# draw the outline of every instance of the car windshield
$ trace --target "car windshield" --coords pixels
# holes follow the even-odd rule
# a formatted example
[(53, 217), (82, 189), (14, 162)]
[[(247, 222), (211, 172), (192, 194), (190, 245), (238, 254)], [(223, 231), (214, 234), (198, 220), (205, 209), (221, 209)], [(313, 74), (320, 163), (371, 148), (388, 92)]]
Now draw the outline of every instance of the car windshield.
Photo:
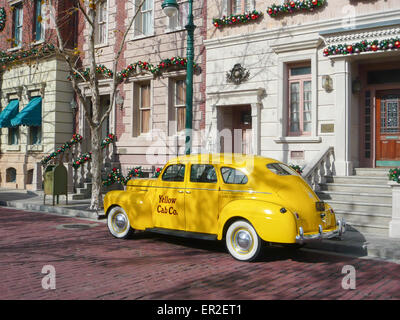
[(292, 169), (288, 166), (282, 163), (269, 163), (271, 164), (267, 164), (267, 168), (275, 174), (282, 176), (287, 175), (293, 175), (300, 176), (296, 171)]

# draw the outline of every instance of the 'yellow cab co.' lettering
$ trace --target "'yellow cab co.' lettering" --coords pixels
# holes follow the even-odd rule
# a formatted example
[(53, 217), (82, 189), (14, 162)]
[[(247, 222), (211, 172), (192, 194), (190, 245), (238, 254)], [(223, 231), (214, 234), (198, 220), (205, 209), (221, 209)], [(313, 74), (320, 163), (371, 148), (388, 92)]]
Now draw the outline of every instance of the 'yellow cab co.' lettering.
[(160, 213), (168, 214), (173, 215), (178, 215), (178, 212), (171, 206), (162, 206), (160, 203), (167, 204), (175, 204), (177, 199), (175, 198), (170, 198), (167, 196), (159, 195), (159, 205), (157, 207), (157, 212)]

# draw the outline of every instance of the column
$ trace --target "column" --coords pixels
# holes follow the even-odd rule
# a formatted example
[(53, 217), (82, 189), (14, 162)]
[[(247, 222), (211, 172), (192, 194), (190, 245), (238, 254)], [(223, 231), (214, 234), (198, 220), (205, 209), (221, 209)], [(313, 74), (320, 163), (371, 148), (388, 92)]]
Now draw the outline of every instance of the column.
[(351, 127), (351, 65), (350, 61), (345, 58), (340, 58), (333, 63), (335, 63), (336, 95), (336, 104), (335, 106), (336, 110), (335, 135), (336, 139), (335, 148), (335, 156), (336, 160), (335, 162), (336, 174), (339, 175), (348, 176), (353, 174), (353, 164), (351, 160), (351, 135), (350, 137)]
[(252, 151), (254, 155), (260, 155), (260, 140), (261, 135), (260, 124), (260, 114), (261, 104), (259, 103), (253, 103), (255, 104), (251, 104), (252, 127)]

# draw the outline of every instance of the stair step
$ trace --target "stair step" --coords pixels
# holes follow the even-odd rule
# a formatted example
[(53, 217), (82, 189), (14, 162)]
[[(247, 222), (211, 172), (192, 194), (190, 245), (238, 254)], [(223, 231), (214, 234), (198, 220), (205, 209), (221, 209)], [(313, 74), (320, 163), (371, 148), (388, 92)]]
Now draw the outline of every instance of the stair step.
[(382, 214), (374, 214), (362, 212), (350, 212), (337, 210), (335, 213), (336, 216), (344, 218), (349, 224), (354, 224), (364, 226), (377, 226), (381, 228), (385, 228), (388, 229), (391, 220), (391, 216)]
[(379, 225), (362, 225), (355, 223), (349, 223), (348, 226), (349, 224), (348, 230), (350, 230), (354, 229), (359, 232), (362, 233), (372, 234), (388, 237), (389, 231), (388, 227), (383, 226)]
[(372, 176), (325, 176), (326, 182), (327, 183), (349, 184), (357, 184), (376, 185), (387, 185), (388, 181), (388, 177)]
[(321, 183), (323, 184), (319, 184), (321, 191), (333, 191), (352, 192), (356, 192), (376, 194), (391, 194), (391, 188), (389, 185), (369, 184), (357, 184), (351, 183), (353, 184), (347, 183)]
[(373, 176), (387, 177), (390, 168), (355, 168), (354, 171), (356, 176)]
[(384, 204), (392, 204), (392, 194), (375, 194), (359, 192), (351, 192), (329, 191), (318, 191), (317, 194), (320, 199), (325, 201), (329, 203), (330, 200), (346, 201), (359, 202), (374, 202)]
[(392, 211), (392, 204), (385, 204), (365, 202), (355, 202), (339, 200), (329, 200), (328, 202), (332, 207), (336, 211), (345, 211), (350, 212), (355, 211), (369, 213), (378, 213), (391, 215)]

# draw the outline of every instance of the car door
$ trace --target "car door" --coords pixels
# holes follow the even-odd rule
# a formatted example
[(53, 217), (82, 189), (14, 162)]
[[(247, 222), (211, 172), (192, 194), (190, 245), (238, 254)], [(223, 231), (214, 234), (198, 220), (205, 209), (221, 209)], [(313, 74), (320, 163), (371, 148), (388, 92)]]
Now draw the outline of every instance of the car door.
[(159, 182), (157, 183), (154, 201), (152, 211), (154, 227), (178, 230), (185, 230), (186, 226), (185, 217), (185, 174), (186, 164), (171, 164), (165, 169)]
[(186, 230), (192, 232), (215, 234), (217, 233), (218, 225), (218, 192), (219, 188), (218, 183), (216, 169), (213, 165), (205, 164), (191, 164), (189, 173), (187, 179), (185, 194), (185, 204), (186, 226)]

